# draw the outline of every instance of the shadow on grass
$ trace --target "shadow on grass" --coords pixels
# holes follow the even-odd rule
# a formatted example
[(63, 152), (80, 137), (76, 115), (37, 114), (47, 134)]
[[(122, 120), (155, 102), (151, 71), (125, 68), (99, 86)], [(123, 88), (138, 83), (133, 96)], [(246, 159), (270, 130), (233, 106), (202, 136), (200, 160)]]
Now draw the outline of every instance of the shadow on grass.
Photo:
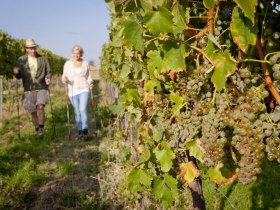
[(280, 164), (275, 161), (272, 162), (265, 159), (262, 164), (262, 170), (266, 173), (262, 173), (258, 176), (258, 180), (256, 183), (251, 189), (252, 192), (254, 196), (253, 196), (252, 200), (253, 204), (251, 210), (263, 210), (274, 209), (272, 210), (280, 209)]
[[(259, 174), (256, 182), (246, 185), (242, 185), (236, 181), (230, 185), (222, 187), (226, 197), (221, 196), (221, 204), (219, 209), (233, 209), (270, 210), (280, 210), (280, 195), (279, 191), (280, 187), (280, 175), (279, 170), (280, 172), (280, 167), (279, 163), (269, 161), (265, 158), (261, 166), (263, 173)], [(228, 201), (225, 197), (229, 198)]]

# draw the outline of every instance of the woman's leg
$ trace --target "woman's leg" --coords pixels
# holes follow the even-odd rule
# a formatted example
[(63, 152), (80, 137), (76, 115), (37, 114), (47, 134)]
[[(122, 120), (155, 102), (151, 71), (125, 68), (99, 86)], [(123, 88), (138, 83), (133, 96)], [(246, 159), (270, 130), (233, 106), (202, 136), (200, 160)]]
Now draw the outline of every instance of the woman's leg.
[(88, 129), (88, 117), (87, 108), (89, 96), (89, 92), (83, 92), (83, 93), (79, 95), (79, 108), (81, 116), (81, 124), (82, 130)]
[(80, 107), (80, 99), (79, 101), (80, 95), (74, 95), (76, 96), (71, 96), (70, 99), (72, 105), (73, 105), (75, 117), (76, 125), (78, 131), (81, 131), (82, 129), (81, 113), (80, 110), (79, 105)]

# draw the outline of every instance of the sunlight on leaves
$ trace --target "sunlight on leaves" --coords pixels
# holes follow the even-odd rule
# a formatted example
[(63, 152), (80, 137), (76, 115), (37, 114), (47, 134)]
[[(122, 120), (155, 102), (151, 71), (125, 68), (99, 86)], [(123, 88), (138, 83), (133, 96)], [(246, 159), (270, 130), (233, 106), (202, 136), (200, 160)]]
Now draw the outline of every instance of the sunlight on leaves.
[(211, 180), (220, 185), (226, 185), (232, 183), (237, 177), (236, 173), (233, 171), (232, 171), (230, 176), (229, 177), (225, 177), (221, 172), (224, 165), (221, 163), (214, 168), (210, 168), (208, 171), (208, 174), (211, 179)]
[(141, 190), (143, 186), (148, 187), (150, 187), (151, 186), (152, 178), (145, 170), (139, 169), (134, 168), (130, 173), (127, 180), (128, 182), (128, 189), (133, 191), (137, 191)]
[(173, 165), (172, 159), (176, 158), (175, 157), (175, 155), (171, 149), (168, 145), (166, 141), (163, 141), (162, 144), (163, 148), (162, 150), (156, 149), (158, 148), (154, 149), (154, 153), (156, 157), (156, 158), (160, 163), (162, 172), (168, 172), (171, 168)]
[(249, 18), (252, 24), (255, 24), (255, 20), (254, 18), (256, 11), (256, 7), (258, 3), (258, 1), (256, 0), (245, 0), (247, 1), (241, 0), (234, 0), (235, 3), (240, 7), (242, 11), (245, 15), (248, 19)]
[(226, 81), (226, 77), (233, 73), (235, 70), (235, 62), (232, 60), (230, 52), (228, 50), (223, 53), (222, 52), (214, 53), (211, 57), (214, 63), (215, 68), (214, 71), (213, 76), (212, 74), (211, 80), (214, 84), (217, 90), (217, 91), (221, 91), (225, 86)]
[(230, 30), (234, 41), (243, 52), (247, 51), (250, 45), (255, 45), (256, 43), (258, 30), (256, 24), (255, 26), (245, 17), (244, 16), (241, 11), (238, 7), (235, 7), (233, 11), (231, 24), (230, 25)]
[(160, 202), (164, 205), (163, 206), (167, 207), (172, 204), (175, 199), (178, 195), (179, 194), (178, 191), (177, 184), (178, 184), (176, 179), (167, 174), (166, 173), (163, 179), (159, 178), (156, 178), (153, 187), (153, 192), (155, 196), (156, 199), (161, 201)]
[(159, 35), (161, 33), (173, 33), (173, 23), (172, 18), (173, 20), (173, 16), (166, 8), (159, 6), (158, 7), (158, 11), (148, 11), (145, 15), (143, 20), (150, 32), (155, 35)]
[(200, 174), (198, 169), (192, 161), (191, 161), (187, 163), (182, 163), (179, 165), (180, 171), (180, 177), (181, 177), (186, 181), (188, 185), (192, 183), (194, 180), (194, 179), (198, 177), (199, 175)]

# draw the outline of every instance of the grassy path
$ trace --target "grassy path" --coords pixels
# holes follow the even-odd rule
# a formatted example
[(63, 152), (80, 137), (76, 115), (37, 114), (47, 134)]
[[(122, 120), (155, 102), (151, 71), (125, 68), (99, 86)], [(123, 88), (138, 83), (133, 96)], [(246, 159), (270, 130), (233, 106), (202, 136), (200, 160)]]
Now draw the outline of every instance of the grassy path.
[[(93, 110), (89, 104), (89, 127), (92, 137), (89, 141), (78, 140), (75, 136), (75, 126), (73, 113), (71, 105), (69, 107), (70, 113), (71, 139), (68, 139), (67, 114), (65, 96), (62, 88), (51, 92), (50, 97), (52, 102), (46, 106), (46, 122), (45, 126), (46, 132), (44, 139), (37, 139), (31, 120), (30, 115), (24, 112), (22, 106), (20, 106), (20, 140), (18, 134), (16, 109), (9, 118), (3, 121), (0, 130), (1, 139), (0, 144), (0, 209), (103, 209), (99, 201), (99, 182), (97, 176), (103, 158), (107, 156), (99, 150), (100, 143), (106, 139), (106, 130), (100, 126), (106, 124), (106, 109), (98, 106), (98, 98), (95, 99), (95, 106)], [(105, 118), (101, 124), (100, 117)], [(96, 126), (96, 136), (93, 132)]]

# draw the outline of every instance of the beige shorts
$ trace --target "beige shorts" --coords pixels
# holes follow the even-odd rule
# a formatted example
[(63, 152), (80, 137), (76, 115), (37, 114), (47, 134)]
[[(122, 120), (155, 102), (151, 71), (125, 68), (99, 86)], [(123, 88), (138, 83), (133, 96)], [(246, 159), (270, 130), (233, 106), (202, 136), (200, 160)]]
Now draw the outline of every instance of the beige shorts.
[(35, 112), (37, 110), (36, 107), (38, 105), (43, 105), (47, 104), (48, 100), (48, 91), (43, 89), (41, 90), (31, 91), (25, 92), (25, 96), (23, 101), (23, 105), (26, 111), (30, 113), (33, 112)]

